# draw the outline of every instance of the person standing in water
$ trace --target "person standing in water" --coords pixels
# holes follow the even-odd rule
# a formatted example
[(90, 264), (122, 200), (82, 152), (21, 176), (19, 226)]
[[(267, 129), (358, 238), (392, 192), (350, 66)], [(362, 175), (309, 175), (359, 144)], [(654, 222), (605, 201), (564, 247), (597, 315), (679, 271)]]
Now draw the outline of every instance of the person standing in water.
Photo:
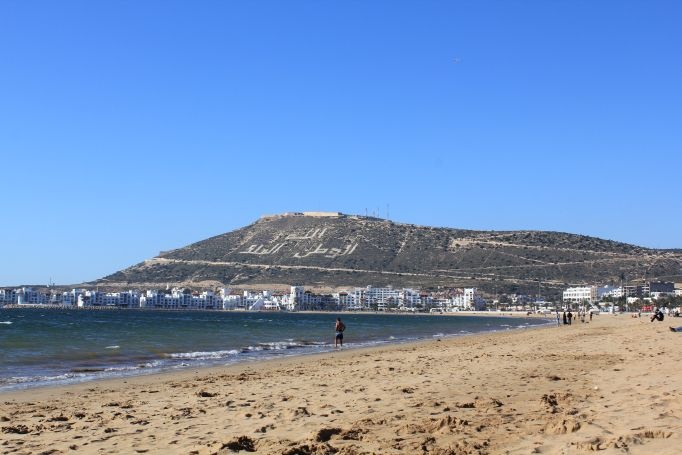
[(345, 330), (345, 325), (341, 320), (341, 318), (337, 318), (335, 328), (336, 333), (335, 338), (335, 349), (340, 343), (340, 346), (343, 346), (343, 333)]

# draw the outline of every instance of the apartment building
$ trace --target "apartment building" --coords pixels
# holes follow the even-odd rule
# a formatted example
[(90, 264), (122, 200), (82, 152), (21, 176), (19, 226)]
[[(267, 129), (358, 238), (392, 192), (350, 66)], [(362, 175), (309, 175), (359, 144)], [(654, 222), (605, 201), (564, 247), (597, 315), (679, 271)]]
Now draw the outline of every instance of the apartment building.
[(562, 299), (564, 302), (585, 303), (583, 302), (593, 303), (597, 301), (597, 286), (586, 286), (584, 287), (573, 287), (566, 289), (563, 293)]

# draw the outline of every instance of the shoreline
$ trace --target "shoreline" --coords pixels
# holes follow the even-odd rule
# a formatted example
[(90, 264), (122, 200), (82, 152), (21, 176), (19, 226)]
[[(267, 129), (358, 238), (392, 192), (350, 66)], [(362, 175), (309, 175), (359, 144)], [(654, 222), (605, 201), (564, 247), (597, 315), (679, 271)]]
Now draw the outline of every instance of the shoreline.
[(440, 313), (431, 313), (424, 311), (407, 311), (351, 310), (298, 310), (294, 311), (278, 310), (221, 309), (201, 308), (160, 308), (109, 306), (82, 306), (84, 307), (73, 306), (42, 304), (6, 304), (0, 306), (0, 310), (5, 309), (9, 310), (26, 309), (67, 310), (81, 310), (85, 311), (92, 310), (109, 310), (113, 311), (128, 310), (139, 311), (180, 312), (186, 311), (193, 312), (203, 312), (212, 313), (216, 312), (229, 313), (243, 313), (266, 314), (278, 313), (299, 314), (375, 314), (398, 315), (427, 315), (431, 316), (446, 315), (499, 315), (501, 314), (511, 316), (545, 316), (548, 314), (544, 314), (519, 310), (473, 310), (447, 311)]
[(620, 316), (602, 315), (591, 323), (473, 334), (465, 336), (289, 357), (266, 361), (2, 393), (0, 419), (5, 450), (92, 453), (230, 453), (234, 449), (249, 447), (261, 454), (290, 453), (396, 454), (405, 452), (451, 454), (540, 453), (585, 453), (601, 449), (605, 453), (674, 454), (682, 441), (682, 402), (679, 397), (680, 334), (669, 332), (668, 325)]
[[(81, 367), (54, 373), (51, 379), (35, 380), (0, 384), (0, 398), (5, 394), (24, 391), (30, 392), (38, 389), (68, 387), (72, 385), (85, 385), (105, 381), (132, 380), (137, 377), (172, 375), (192, 370), (199, 371), (215, 368), (229, 368), (240, 365), (255, 365), (266, 362), (328, 354), (336, 351), (331, 344), (325, 345), (300, 346), (300, 350), (272, 351), (262, 351), (262, 356), (257, 358), (249, 357), (224, 357), (213, 360), (204, 359), (192, 364), (190, 360), (185, 360), (186, 364), (176, 365), (171, 364), (150, 366), (115, 365), (92, 367)], [(429, 336), (424, 336), (358, 341), (347, 343), (343, 351), (359, 350), (406, 345), (427, 342), (437, 339), (447, 339), (480, 335), (490, 333), (532, 329), (550, 326), (555, 322), (540, 313), (534, 317), (519, 314), (512, 316), (536, 320), (534, 325), (510, 327), (504, 326), (473, 332), (439, 334), (435, 333)], [(504, 319), (511, 316), (498, 313), (480, 312), (459, 312), (448, 314), (433, 314), (423, 313), (409, 316), (434, 317), (442, 316), (467, 317), (477, 316)], [(353, 313), (346, 312), (346, 315), (368, 315), (376, 313), (359, 312)], [(164, 360), (160, 359), (148, 361), (154, 363)], [(305, 314), (321, 313), (313, 311)], [(256, 314), (262, 314), (262, 312), (250, 312)]]

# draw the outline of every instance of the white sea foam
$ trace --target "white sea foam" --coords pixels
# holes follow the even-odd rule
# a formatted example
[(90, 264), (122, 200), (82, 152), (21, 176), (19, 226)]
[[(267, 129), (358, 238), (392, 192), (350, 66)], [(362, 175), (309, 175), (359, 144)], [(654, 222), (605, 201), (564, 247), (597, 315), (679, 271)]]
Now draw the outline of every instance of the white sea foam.
[(259, 346), (265, 349), (270, 349), (277, 350), (286, 349), (303, 346), (305, 344), (299, 342), (291, 341), (287, 341), (283, 342), (272, 342), (260, 343)]
[(149, 368), (157, 368), (163, 366), (163, 362), (159, 361), (153, 361), (142, 364), (138, 364), (137, 366), (130, 366), (110, 367), (105, 369), (104, 371), (109, 372), (116, 372), (135, 371), (140, 369)]
[(0, 321), (0, 324), (8, 325), (12, 324), (12, 321)]
[(65, 373), (65, 374), (50, 376), (20, 376), (5, 378), (2, 379), (2, 383), (13, 384), (18, 384), (38, 382), (48, 382), (53, 381), (64, 380), (73, 378), (77, 376), (77, 374), (71, 373)]
[(105, 349), (118, 349), (121, 347), (117, 345), (113, 345), (111, 346), (106, 346)]
[(11, 390), (16, 387), (20, 388), (31, 387), (35, 385), (46, 384), (66, 384), (87, 381), (92, 379), (109, 377), (114, 376), (128, 376), (138, 374), (148, 368), (151, 373), (164, 365), (159, 361), (153, 361), (148, 363), (142, 364), (135, 366), (123, 366), (98, 369), (92, 369), (92, 371), (71, 371), (66, 373), (54, 375), (18, 376), (6, 378), (0, 378), (0, 390)]
[(237, 350), (223, 350), (219, 351), (201, 351), (197, 352), (175, 353), (165, 355), (170, 358), (177, 359), (192, 359), (196, 360), (209, 359), (218, 359), (235, 355), (241, 353)]

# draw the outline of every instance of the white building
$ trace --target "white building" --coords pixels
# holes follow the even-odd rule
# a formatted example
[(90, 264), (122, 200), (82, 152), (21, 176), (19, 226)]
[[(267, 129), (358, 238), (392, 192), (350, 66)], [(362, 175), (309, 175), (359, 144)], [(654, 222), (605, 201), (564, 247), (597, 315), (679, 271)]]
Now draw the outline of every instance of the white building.
[(581, 303), (586, 302), (591, 304), (597, 301), (597, 288), (594, 286), (588, 286), (584, 287), (574, 287), (566, 289), (563, 293), (563, 302), (570, 302)]
[(31, 305), (48, 304), (48, 296), (33, 289), (29, 287), (23, 287), (15, 290), (16, 300), (16, 304), (20, 305), (28, 304)]
[(291, 286), (290, 291), (289, 300), (289, 304), (288, 309), (291, 311), (301, 309), (303, 302), (305, 294), (305, 290), (303, 286)]
[(16, 303), (16, 301), (17, 293), (15, 289), (0, 289), (0, 304), (11, 304)]
[(228, 310), (233, 310), (246, 309), (242, 302), (242, 296), (237, 294), (231, 294), (223, 297), (223, 309)]
[(385, 309), (391, 307), (397, 308), (397, 307), (401, 306), (402, 295), (402, 291), (394, 289), (390, 286), (386, 287), (377, 287), (367, 286), (361, 294), (363, 300), (364, 306), (368, 308), (374, 308)]
[(623, 287), (617, 287), (602, 296), (607, 297), (609, 297), (613, 298), (618, 299), (624, 296), (624, 291)]
[(400, 303), (400, 307), (408, 309), (412, 309), (416, 308), (419, 304), (421, 299), (420, 292), (419, 290), (415, 290), (410, 288), (403, 288), (401, 296), (402, 301)]
[(345, 292), (336, 293), (332, 294), (332, 297), (335, 301), (337, 305), (340, 309), (347, 309), (351, 306), (353, 301), (352, 297), (349, 293)]
[(479, 310), (484, 308), (486, 303), (484, 299), (478, 295), (477, 288), (466, 288), (462, 289), (459, 289), (455, 296), (451, 298), (447, 304), (448, 310), (452, 311), (467, 310)]
[(139, 300), (140, 307), (149, 308), (174, 309), (223, 309), (223, 299), (211, 291), (205, 291), (201, 293), (190, 293), (189, 291), (178, 288), (174, 288), (169, 294), (151, 290), (146, 291), (145, 295), (141, 296)]
[(133, 291), (127, 291), (121, 292), (107, 293), (103, 295), (100, 300), (102, 306), (126, 308), (140, 307), (140, 297), (138, 293)]
[(347, 293), (343, 293), (333, 294), (336, 304), (343, 309), (350, 310), (390, 309), (409, 309), (414, 308), (420, 304), (422, 299), (419, 291), (408, 288), (396, 289), (390, 286), (384, 287), (378, 287), (368, 286), (363, 288), (358, 287)]

